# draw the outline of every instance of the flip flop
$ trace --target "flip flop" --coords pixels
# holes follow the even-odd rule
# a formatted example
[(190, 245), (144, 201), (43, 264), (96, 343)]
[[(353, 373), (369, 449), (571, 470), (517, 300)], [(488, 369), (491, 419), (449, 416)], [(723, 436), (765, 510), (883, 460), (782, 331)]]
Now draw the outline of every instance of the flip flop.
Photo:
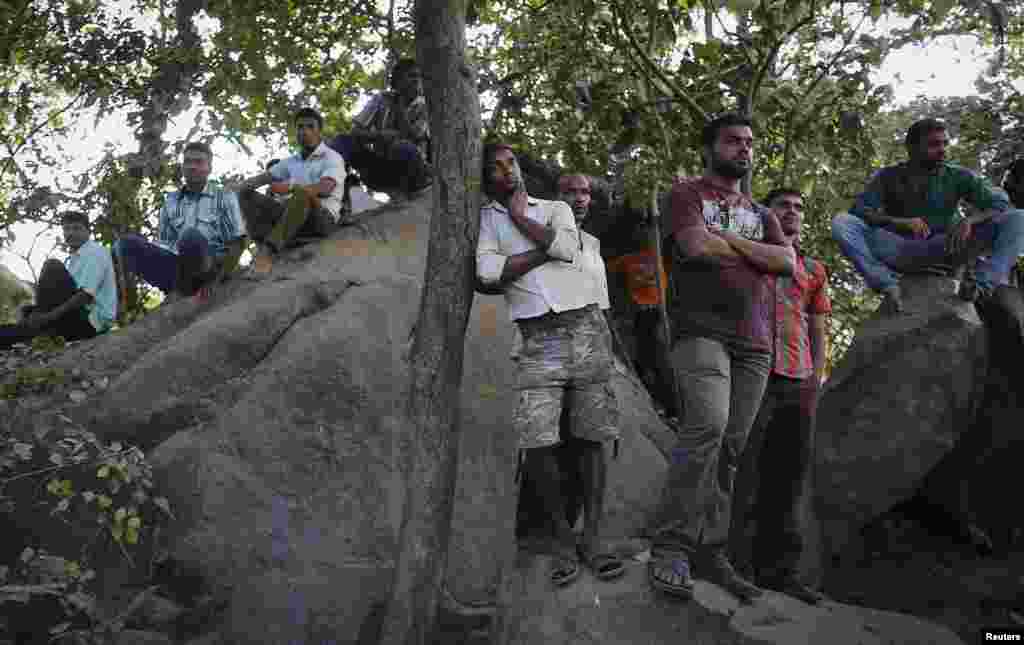
[(597, 553), (589, 556), (581, 547), (579, 553), (581, 559), (592, 572), (597, 579), (604, 581), (615, 579), (622, 576), (626, 570), (622, 559), (618, 556), (612, 553)]
[(549, 576), (552, 583), (557, 587), (563, 587), (568, 585), (577, 579), (581, 572), (581, 567), (579, 562), (574, 558), (562, 555), (555, 555), (553, 558)]
[(648, 577), (650, 585), (657, 590), (681, 599), (690, 599), (693, 594), (693, 583), (689, 573), (689, 563), (684, 560), (649, 560), (648, 565)]

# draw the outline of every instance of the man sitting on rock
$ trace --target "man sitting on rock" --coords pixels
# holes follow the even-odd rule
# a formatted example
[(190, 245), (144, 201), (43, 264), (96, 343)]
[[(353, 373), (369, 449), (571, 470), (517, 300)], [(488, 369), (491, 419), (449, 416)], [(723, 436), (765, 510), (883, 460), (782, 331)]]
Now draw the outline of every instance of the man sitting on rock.
[(212, 152), (206, 143), (192, 142), (184, 146), (182, 168), (185, 182), (182, 188), (167, 195), (159, 214), (158, 239), (153, 243), (137, 235), (125, 235), (114, 244), (114, 253), (118, 258), (125, 273), (137, 275), (166, 294), (170, 302), (180, 296), (196, 295), (201, 299), (209, 297), (217, 283), (227, 279), (237, 267), (244, 246), (246, 231), (235, 193), (217, 187), (208, 181), (212, 168)]
[(767, 387), (751, 433), (761, 448), (744, 456), (744, 470), (757, 473), (756, 500), (753, 516), (757, 529), (753, 545), (754, 567), (758, 586), (782, 592), (811, 604), (818, 604), (824, 596), (803, 584), (797, 577), (797, 564), (805, 545), (798, 523), (798, 504), (810, 470), (820, 383), (824, 372), (827, 338), (826, 315), (832, 310), (827, 290), (827, 276), (824, 264), (803, 254), (799, 242), (804, 207), (802, 194), (795, 189), (777, 188), (769, 193), (764, 202), (778, 219), (787, 244), (795, 250), (796, 266), (794, 274), (775, 276), (774, 343), (772, 365)]
[(44, 263), (36, 287), (36, 304), (23, 308), (24, 319), (18, 324), (0, 326), (0, 349), (7, 349), (15, 343), (28, 342), (36, 336), (60, 336), (69, 341), (91, 338), (110, 329), (116, 317), (117, 295), (114, 271), (110, 252), (103, 246), (91, 239), (88, 216), (80, 212), (70, 212), (63, 215), (62, 222), (64, 241), (71, 253), (66, 260), (66, 264), (51, 258)]
[[(851, 261), (870, 287), (884, 296), (881, 311), (890, 315), (903, 310), (898, 272), (907, 272), (927, 266), (947, 263), (957, 266), (965, 263), (968, 249), (987, 248), (990, 254), (978, 258), (974, 271), (976, 289), (960, 291), (966, 300), (989, 297), (997, 286), (1007, 284), (1010, 270), (1024, 250), (1024, 212), (1010, 208), (1005, 195), (976, 173), (945, 161), (948, 136), (944, 122), (929, 118), (915, 122), (904, 137), (910, 160), (900, 164), (884, 168), (875, 173), (849, 213), (840, 214), (833, 219), (832, 234), (844, 255)], [(957, 220), (957, 208), (963, 199), (980, 211), (976, 214)]]
[[(301, 149), (300, 153), (273, 165), (265, 172), (244, 181), (240, 186), (239, 198), (252, 238), (257, 241), (258, 248), (253, 260), (254, 274), (265, 275), (271, 271), (274, 257), (296, 237), (303, 234), (325, 238), (337, 224), (352, 224), (349, 213), (343, 220), (341, 213), (346, 172), (343, 157), (323, 142), (321, 133), (323, 124), (322, 116), (311, 108), (302, 108), (295, 114), (295, 122), (297, 141)], [(290, 196), (286, 203), (259, 193), (255, 189), (270, 183), (272, 193)]]
[(670, 194), (670, 209), (665, 230), (671, 284), (669, 310), (673, 333), (671, 359), (681, 388), (683, 417), (677, 444), (673, 451), (654, 534), (648, 580), (655, 589), (683, 598), (692, 596), (691, 562), (697, 575), (727, 590), (744, 602), (761, 595), (760, 589), (736, 573), (727, 551), (733, 476), (765, 389), (771, 364), (774, 276), (794, 274), (794, 256), (773, 213), (757, 208), (739, 189), (741, 180), (751, 169), (754, 135), (749, 118), (728, 113), (706, 124), (702, 134), (705, 175), (675, 183)]
[[(483, 187), (490, 202), (482, 208), (477, 256), (477, 276), (484, 287), (503, 288), (510, 315), (522, 334), (522, 345), (517, 362), (519, 401), (512, 419), (520, 449), (525, 452), (523, 474), (533, 482), (550, 523), (556, 531), (555, 559), (550, 578), (557, 587), (568, 584), (578, 577), (581, 556), (601, 579), (619, 576), (625, 571), (620, 558), (601, 550), (599, 531), (603, 518), (606, 469), (604, 443), (618, 438), (618, 407), (609, 381), (612, 365), (607, 326), (601, 313), (602, 293), (571, 209), (562, 202), (540, 200), (527, 196), (515, 154), (506, 144), (487, 144), (483, 153)], [(586, 513), (583, 541), (579, 546), (566, 515), (562, 479), (556, 447), (570, 436), (561, 436), (560, 423), (564, 408), (568, 416), (567, 431), (579, 447)]]
[(428, 187), (431, 182), (428, 163), (430, 142), (429, 124), (419, 68), (413, 59), (403, 58), (396, 63), (391, 75), (391, 91), (378, 93), (354, 120), (351, 134), (337, 136), (330, 143), (358, 173), (368, 189), (383, 192), (398, 192), (408, 197)]

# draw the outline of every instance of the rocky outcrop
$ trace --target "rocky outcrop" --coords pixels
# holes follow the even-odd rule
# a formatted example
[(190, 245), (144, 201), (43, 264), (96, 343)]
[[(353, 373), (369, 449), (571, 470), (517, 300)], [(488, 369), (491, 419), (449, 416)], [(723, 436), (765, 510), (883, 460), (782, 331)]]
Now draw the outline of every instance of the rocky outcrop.
[[(405, 493), (398, 469), (408, 383), (406, 360), (424, 277), (430, 196), (364, 213), (362, 222), (328, 239), (287, 252), (269, 281), (234, 280), (221, 286), (209, 301), (183, 300), (156, 310), (137, 323), (69, 350), (57, 362), (110, 382), (68, 413), (108, 440), (124, 438), (149, 450), (159, 488), (170, 500), (176, 519), (164, 536), (172, 561), (198, 573), (224, 605), (217, 629), (227, 643), (370, 642), (379, 629), (390, 586)], [(509, 422), (513, 401), (512, 327), (501, 297), (477, 296), (467, 331), (461, 409), (460, 467), (445, 589), (446, 617), (493, 615), (504, 568), (513, 555), (516, 449)], [(611, 467), (608, 538), (639, 534), (660, 486), (666, 463), (658, 447), (667, 432), (634, 375), (620, 363), (613, 383), (623, 407), (623, 437), (619, 457)]]
[[(934, 276), (904, 276), (905, 313), (890, 318), (876, 314), (859, 328), (854, 343), (829, 379), (820, 402), (817, 428), (813, 511), (820, 526), (821, 544), (810, 550), (806, 567), (816, 580), (844, 559), (860, 557), (859, 531), (867, 522), (913, 495), (924, 477), (948, 451), (970, 421), (972, 395), (980, 384), (985, 370), (984, 329), (971, 304), (956, 298), (952, 279)], [(808, 534), (817, 538), (816, 525), (808, 522)]]

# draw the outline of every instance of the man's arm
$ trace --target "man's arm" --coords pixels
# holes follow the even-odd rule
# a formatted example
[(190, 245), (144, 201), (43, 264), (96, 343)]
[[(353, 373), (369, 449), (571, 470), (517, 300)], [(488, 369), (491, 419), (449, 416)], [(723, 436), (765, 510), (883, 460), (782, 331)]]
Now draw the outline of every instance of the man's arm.
[(793, 275), (795, 268), (795, 254), (792, 248), (787, 246), (752, 241), (730, 231), (723, 230), (716, 234), (723, 239), (744, 259), (763, 272), (784, 275)]
[(710, 232), (705, 228), (700, 226), (693, 226), (678, 230), (673, 235), (674, 239), (684, 257), (690, 260), (697, 260), (715, 264), (733, 263), (742, 256), (725, 238)]
[(272, 183), (274, 179), (269, 171), (266, 171), (244, 180), (239, 186), (243, 189), (256, 189), (268, 184)]
[(824, 376), (827, 353), (828, 338), (827, 331), (827, 316), (824, 314), (816, 314), (809, 316), (809, 326), (810, 346), (816, 383), (820, 385)]

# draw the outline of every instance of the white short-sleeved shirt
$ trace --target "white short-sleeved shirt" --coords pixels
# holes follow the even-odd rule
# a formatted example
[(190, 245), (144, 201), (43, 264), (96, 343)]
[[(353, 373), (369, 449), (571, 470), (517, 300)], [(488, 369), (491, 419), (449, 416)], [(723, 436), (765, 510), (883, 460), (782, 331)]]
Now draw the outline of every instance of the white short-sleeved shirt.
[[(583, 258), (583, 239), (576, 225), (572, 211), (565, 202), (542, 200), (530, 197), (528, 201), (527, 217), (554, 230), (555, 237), (547, 252), (551, 260), (528, 272), (505, 287), (504, 292), (511, 320), (537, 317), (553, 311), (560, 312), (577, 309), (600, 302), (594, 275)], [(520, 232), (513, 222), (504, 206), (497, 202), (492, 202), (482, 208), (477, 256), (477, 274), (483, 284), (498, 284), (507, 258), (537, 248), (536, 244)]]
[(337, 223), (342, 203), (346, 173), (344, 158), (337, 152), (322, 142), (305, 160), (299, 155), (291, 156), (274, 165), (269, 172), (274, 181), (288, 181), (293, 184), (306, 185), (318, 183), (323, 177), (329, 177), (335, 180), (335, 189), (327, 196), (321, 196), (321, 205)]
[(66, 259), (66, 266), (77, 287), (92, 296), (93, 300), (87, 307), (90, 322), (97, 332), (104, 332), (110, 328), (116, 318), (117, 299), (116, 282), (110, 251), (95, 241), (90, 239)]

